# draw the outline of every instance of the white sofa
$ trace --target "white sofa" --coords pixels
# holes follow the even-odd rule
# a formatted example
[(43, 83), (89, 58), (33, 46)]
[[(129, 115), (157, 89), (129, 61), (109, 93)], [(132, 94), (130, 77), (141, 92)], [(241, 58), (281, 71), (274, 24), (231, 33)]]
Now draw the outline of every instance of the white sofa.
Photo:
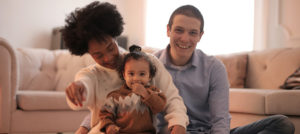
[[(0, 133), (21, 133), (64, 132), (74, 132), (78, 127), (80, 123), (89, 110), (79, 111), (72, 111), (66, 103), (64, 89), (73, 79), (76, 72), (80, 69), (94, 63), (93, 59), (88, 55), (80, 56), (73, 56), (66, 50), (51, 50), (31, 48), (14, 48), (10, 45), (4, 39), (0, 38), (0, 110)], [(287, 77), (300, 67), (300, 47), (295, 48), (283, 48), (273, 49), (256, 52), (247, 52), (243, 53), (217, 56), (226, 66), (231, 86), (230, 91), (230, 112), (232, 116), (231, 127), (234, 127), (246, 124), (273, 114), (283, 114), (288, 116), (294, 123), (296, 127), (296, 134), (300, 134), (300, 90), (289, 90), (279, 89)], [(155, 49), (144, 47), (143, 50), (152, 53)]]
[(81, 68), (90, 64), (87, 55), (82, 57), (71, 56), (69, 52), (65, 50), (59, 50), (53, 51), (42, 49), (16, 49), (9, 45), (4, 39), (0, 38), (0, 90), (0, 133), (21, 133), (66, 132), (74, 132), (78, 127), (83, 119), (89, 112), (88, 110), (78, 111), (74, 111), (70, 109), (66, 102), (66, 98), (64, 90), (67, 85), (72, 81), (76, 72)]
[[(285, 80), (299, 68), (300, 68), (300, 47), (296, 47), (292, 48), (282, 48), (270, 49), (262, 51), (258, 51), (246, 53), (247, 60), (246, 64), (247, 65), (240, 70), (245, 70), (245, 78), (242, 74), (241, 77), (235, 79), (241, 79), (245, 82), (242, 87), (230, 87), (230, 99), (229, 106), (230, 112), (232, 116), (231, 127), (234, 127), (247, 124), (274, 114), (282, 114), (288, 116), (295, 125), (296, 129), (295, 134), (300, 134), (300, 90), (294, 90), (280, 89), (280, 86), (284, 84)], [(230, 77), (231, 72), (237, 71), (239, 67), (233, 67), (232, 69), (229, 63), (224, 62), (227, 68), (227, 71)], [(229, 80), (235, 80), (233, 79), (229, 78)], [(230, 55), (233, 57), (235, 55)]]

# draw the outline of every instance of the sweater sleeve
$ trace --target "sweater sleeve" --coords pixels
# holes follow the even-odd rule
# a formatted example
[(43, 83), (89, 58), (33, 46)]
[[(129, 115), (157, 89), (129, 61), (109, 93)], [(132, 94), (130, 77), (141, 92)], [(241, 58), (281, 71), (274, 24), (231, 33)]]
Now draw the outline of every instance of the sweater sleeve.
[(187, 114), (187, 111), (182, 98), (179, 94), (178, 90), (175, 86), (172, 80), (172, 78), (168, 71), (167, 71), (162, 63), (153, 55), (149, 54), (149, 56), (156, 67), (157, 71), (154, 78), (153, 79), (153, 85), (160, 89), (166, 97), (166, 105), (164, 111), (163, 111), (165, 114), (164, 118), (168, 123), (168, 128), (175, 125), (179, 125), (185, 128), (188, 124), (189, 122)]
[(143, 102), (149, 107), (153, 114), (156, 114), (160, 112), (164, 109), (166, 103), (166, 99), (165, 95), (161, 92), (160, 91), (160, 90), (154, 87), (149, 87), (151, 88), (147, 88), (148, 93), (149, 91), (149, 95), (148, 97), (143, 99)]
[(106, 127), (110, 125), (111, 124), (115, 124), (114, 120), (116, 119), (116, 112), (115, 114), (116, 105), (114, 101), (113, 97), (108, 97), (105, 101), (104, 105), (101, 107), (99, 115), (100, 121), (101, 122), (100, 125), (100, 131), (102, 132), (106, 132)]
[(72, 103), (69, 99), (70, 98), (66, 97), (69, 107), (73, 109), (73, 110), (77, 110), (84, 109), (93, 105), (94, 105), (95, 95), (94, 88), (95, 90), (95, 85), (94, 81), (96, 81), (95, 73), (94, 75), (92, 71), (93, 66), (89, 66), (91, 67), (84, 68), (79, 71), (76, 75), (75, 77), (75, 81), (79, 81), (83, 83), (85, 90), (83, 94), (85, 98), (85, 101), (82, 102), (83, 106), (77, 106)]

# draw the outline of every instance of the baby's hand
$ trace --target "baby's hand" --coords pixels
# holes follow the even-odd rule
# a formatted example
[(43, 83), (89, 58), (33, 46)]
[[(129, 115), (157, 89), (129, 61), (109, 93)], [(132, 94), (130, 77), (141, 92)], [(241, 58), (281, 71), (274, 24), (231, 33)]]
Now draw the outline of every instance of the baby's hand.
[(112, 124), (113, 125), (109, 125), (106, 129), (106, 134), (118, 134), (119, 132), (120, 127), (117, 126)]
[(145, 88), (144, 85), (143, 85), (139, 83), (134, 83), (132, 86), (132, 91), (138, 95), (143, 96), (141, 97), (146, 98), (149, 94)]

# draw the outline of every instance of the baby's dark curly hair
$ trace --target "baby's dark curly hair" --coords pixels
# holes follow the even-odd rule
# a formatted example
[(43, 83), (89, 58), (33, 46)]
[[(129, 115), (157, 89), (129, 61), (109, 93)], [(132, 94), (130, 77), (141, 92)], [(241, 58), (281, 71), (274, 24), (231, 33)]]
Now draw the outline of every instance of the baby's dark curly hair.
[(119, 75), (122, 80), (124, 80), (123, 74), (125, 70), (125, 65), (130, 59), (134, 59), (137, 60), (142, 59), (148, 62), (149, 64), (149, 68), (150, 78), (153, 78), (154, 77), (156, 72), (156, 68), (155, 66), (147, 55), (147, 54), (141, 51), (141, 47), (140, 47), (136, 45), (133, 45), (129, 48), (130, 52), (131, 53), (126, 54), (123, 61), (122, 62), (118, 67), (118, 69)]
[(91, 3), (85, 7), (77, 9), (69, 15), (67, 17), (65, 21), (67, 23), (61, 31), (66, 46), (72, 54), (78, 55), (82, 55), (88, 52), (88, 42), (93, 39), (97, 40), (99, 42), (106, 41), (106, 37), (110, 36), (114, 38), (120, 35), (123, 31), (123, 26), (124, 24), (123, 19), (116, 7), (116, 6), (106, 2), (102, 3), (97, 1)]

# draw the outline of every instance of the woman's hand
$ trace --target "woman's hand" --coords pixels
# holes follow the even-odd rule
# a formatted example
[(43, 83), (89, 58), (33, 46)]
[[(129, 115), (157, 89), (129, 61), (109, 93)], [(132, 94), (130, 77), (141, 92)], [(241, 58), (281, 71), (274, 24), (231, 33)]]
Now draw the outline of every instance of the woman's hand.
[(171, 134), (186, 134), (186, 131), (184, 127), (178, 125), (174, 125), (171, 130)]
[(117, 126), (113, 124), (111, 125), (109, 125), (106, 129), (106, 134), (118, 134), (119, 132), (120, 127)]
[(72, 103), (77, 106), (79, 105), (82, 106), (82, 102), (85, 100), (84, 95), (83, 95), (86, 90), (82, 82), (78, 81), (74, 81), (76, 82), (73, 82), (67, 87), (65, 91), (67, 96)]

